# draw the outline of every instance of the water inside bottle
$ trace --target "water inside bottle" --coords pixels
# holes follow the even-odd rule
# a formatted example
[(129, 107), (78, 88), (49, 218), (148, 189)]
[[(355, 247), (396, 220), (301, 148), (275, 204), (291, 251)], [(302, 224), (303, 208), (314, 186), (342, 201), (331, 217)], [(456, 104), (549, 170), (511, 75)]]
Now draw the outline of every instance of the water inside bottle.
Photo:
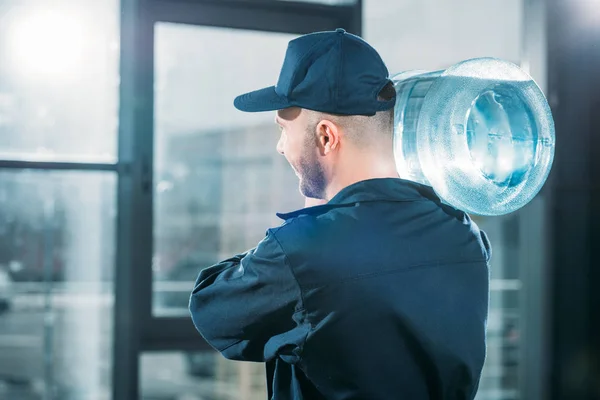
[(513, 87), (499, 84), (495, 88), (485, 91), (474, 100), (467, 116), (466, 134), (469, 151), (474, 164), (486, 178), (498, 185), (512, 187), (521, 184), (535, 163), (536, 157), (536, 145), (539, 140), (534, 118), (526, 104)]

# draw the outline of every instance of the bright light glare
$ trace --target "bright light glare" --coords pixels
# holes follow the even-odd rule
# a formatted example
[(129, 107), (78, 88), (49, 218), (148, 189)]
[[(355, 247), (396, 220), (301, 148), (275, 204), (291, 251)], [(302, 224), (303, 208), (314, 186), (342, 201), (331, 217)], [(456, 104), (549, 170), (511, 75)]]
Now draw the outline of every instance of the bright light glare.
[(600, 0), (572, 0), (572, 6), (578, 10), (580, 17), (581, 23), (586, 25), (585, 26), (598, 28), (600, 24)]
[(15, 21), (9, 32), (11, 49), (10, 54), (17, 70), (26, 74), (43, 75), (70, 75), (82, 66), (83, 40), (83, 31), (82, 24), (73, 16), (58, 12), (48, 11), (34, 14), (25, 15), (23, 19)]

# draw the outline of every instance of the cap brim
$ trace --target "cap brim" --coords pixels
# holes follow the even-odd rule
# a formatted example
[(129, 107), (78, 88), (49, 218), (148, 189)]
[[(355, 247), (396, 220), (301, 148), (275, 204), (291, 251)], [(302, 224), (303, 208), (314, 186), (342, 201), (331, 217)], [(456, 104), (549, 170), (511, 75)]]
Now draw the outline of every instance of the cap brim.
[(287, 99), (278, 95), (275, 90), (275, 86), (269, 87), (243, 94), (235, 98), (234, 102), (234, 106), (239, 110), (247, 112), (253, 112), (272, 111), (287, 108), (292, 106)]

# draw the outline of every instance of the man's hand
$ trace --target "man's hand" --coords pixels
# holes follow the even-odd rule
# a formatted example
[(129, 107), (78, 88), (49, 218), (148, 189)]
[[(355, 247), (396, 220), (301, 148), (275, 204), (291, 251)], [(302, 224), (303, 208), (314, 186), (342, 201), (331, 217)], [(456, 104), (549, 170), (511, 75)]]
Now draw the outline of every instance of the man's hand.
[(318, 199), (306, 197), (305, 200), (305, 208), (310, 207), (327, 204), (328, 202), (327, 200), (323, 199)]

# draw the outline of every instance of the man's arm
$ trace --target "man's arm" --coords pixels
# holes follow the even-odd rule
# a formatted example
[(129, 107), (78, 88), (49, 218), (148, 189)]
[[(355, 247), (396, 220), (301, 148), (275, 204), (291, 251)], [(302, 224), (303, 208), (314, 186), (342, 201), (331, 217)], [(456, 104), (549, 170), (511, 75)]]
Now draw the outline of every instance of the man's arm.
[(193, 322), (197, 329), (210, 345), (219, 351), (226, 357), (232, 359), (252, 361), (267, 361), (277, 355), (283, 347), (289, 352), (300, 346), (306, 334), (306, 327), (298, 326), (292, 317), (297, 312), (302, 312), (302, 306), (300, 290), (282, 249), (273, 232), (268, 230), (266, 237), (253, 249), (205, 269), (200, 273), (191, 296), (189, 307)]

